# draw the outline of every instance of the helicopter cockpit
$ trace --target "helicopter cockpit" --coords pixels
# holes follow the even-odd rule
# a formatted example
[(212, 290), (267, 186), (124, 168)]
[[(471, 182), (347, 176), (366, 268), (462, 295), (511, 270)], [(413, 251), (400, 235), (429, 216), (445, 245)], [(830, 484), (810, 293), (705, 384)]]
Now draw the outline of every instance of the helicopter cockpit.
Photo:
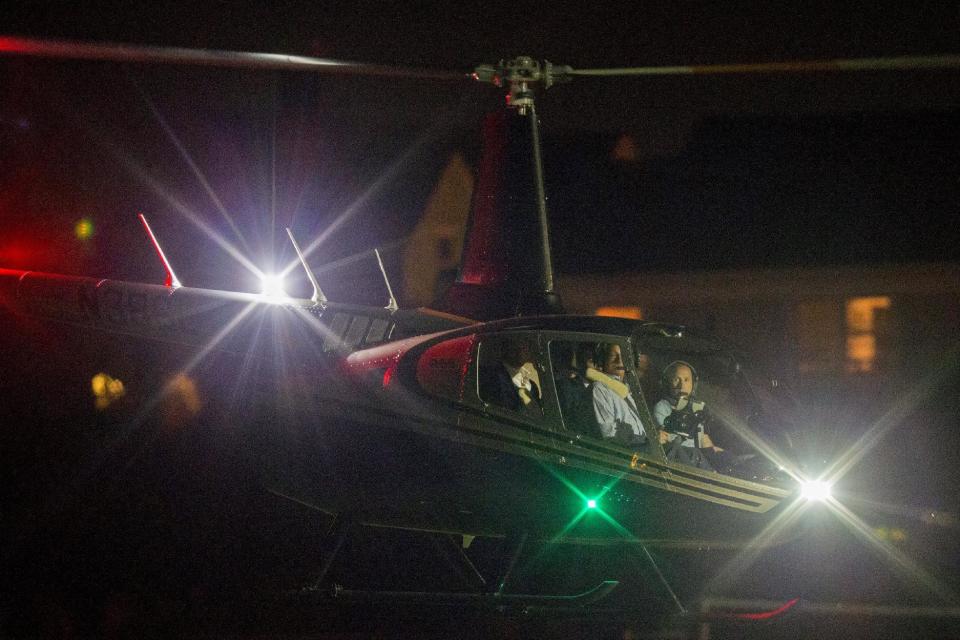
[[(716, 341), (689, 336), (682, 332), (644, 324), (629, 335), (604, 333), (522, 328), (476, 335), (471, 350), (472, 367), (464, 368), (463, 403), (479, 407), (485, 415), (496, 420), (529, 427), (572, 445), (622, 447), (658, 459), (753, 480), (770, 480), (777, 469), (760, 451), (789, 441), (784, 430), (790, 412), (758, 388), (731, 351)], [(674, 389), (668, 375), (678, 362), (685, 366), (692, 380), (687, 390)]]

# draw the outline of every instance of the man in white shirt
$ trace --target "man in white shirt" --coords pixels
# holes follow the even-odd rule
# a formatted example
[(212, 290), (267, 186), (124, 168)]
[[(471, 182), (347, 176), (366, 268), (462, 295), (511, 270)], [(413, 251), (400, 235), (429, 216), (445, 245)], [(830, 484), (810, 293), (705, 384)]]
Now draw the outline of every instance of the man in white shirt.
[(592, 390), (593, 403), (595, 415), (602, 437), (609, 439), (615, 438), (631, 446), (640, 446), (646, 444), (647, 438), (635, 401), (628, 386), (624, 381), (625, 369), (620, 345), (613, 343), (602, 343), (597, 346), (595, 362), (600, 369), (588, 369), (587, 378), (593, 381)]

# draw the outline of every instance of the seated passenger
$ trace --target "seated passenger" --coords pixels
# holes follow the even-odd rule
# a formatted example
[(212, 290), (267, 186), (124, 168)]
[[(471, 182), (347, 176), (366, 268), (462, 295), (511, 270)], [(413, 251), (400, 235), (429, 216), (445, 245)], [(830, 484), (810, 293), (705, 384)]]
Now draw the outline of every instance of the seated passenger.
[(663, 370), (662, 383), (666, 391), (666, 397), (657, 402), (654, 408), (654, 417), (660, 429), (659, 442), (664, 445), (668, 458), (703, 468), (712, 469), (723, 449), (715, 446), (706, 431), (707, 415), (705, 411), (705, 403), (694, 399), (697, 378), (695, 369), (689, 363), (677, 360), (671, 363)]
[(482, 399), (506, 408), (526, 414), (538, 416), (542, 415), (542, 396), (539, 375), (533, 360), (530, 343), (524, 339), (505, 341), (500, 363), (492, 367), (480, 367), (480, 387)]
[(600, 343), (595, 350), (594, 361), (601, 369), (592, 368), (587, 370), (586, 377), (593, 382), (592, 393), (594, 413), (602, 437), (606, 439), (615, 438), (628, 446), (637, 447), (647, 443), (646, 433), (640, 418), (640, 414), (628, 385), (624, 382), (625, 370), (620, 345), (612, 343)]
[(558, 398), (562, 417), (567, 428), (582, 434), (597, 436), (597, 427), (593, 412), (591, 385), (593, 384), (586, 376), (587, 370), (594, 368), (593, 357), (595, 345), (587, 342), (573, 343), (562, 343), (555, 343), (558, 360), (554, 367)]

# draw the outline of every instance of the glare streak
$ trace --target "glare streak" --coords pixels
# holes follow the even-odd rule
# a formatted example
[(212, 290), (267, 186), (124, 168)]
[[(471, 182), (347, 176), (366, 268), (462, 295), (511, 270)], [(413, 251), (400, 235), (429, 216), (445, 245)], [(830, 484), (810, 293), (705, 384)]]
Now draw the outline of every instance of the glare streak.
[[(416, 152), (420, 150), (427, 141), (433, 137), (434, 130), (430, 129), (413, 142), (410, 147), (406, 150), (389, 165), (383, 174), (374, 181), (358, 198), (339, 214), (331, 224), (304, 249), (303, 254), (306, 258), (323, 243), (348, 220), (362, 208), (373, 195), (390, 182), (406, 167), (407, 163)], [(284, 277), (298, 265), (298, 260), (293, 260), (279, 273)]]
[[(327, 263), (320, 267), (314, 270), (315, 274), (324, 274), (349, 265), (365, 260), (369, 260), (373, 255), (373, 250), (364, 250), (349, 256), (345, 257), (335, 261)], [(393, 249), (402, 245), (404, 241), (403, 239), (398, 239), (380, 245), (381, 253)]]
[(140, 177), (151, 189), (165, 200), (177, 211), (238, 262), (258, 278), (263, 278), (263, 272), (229, 242), (184, 204), (168, 193), (164, 189), (155, 179), (149, 176), (144, 175)]
[(588, 512), (593, 509), (584, 508), (560, 531), (549, 540), (548, 544), (560, 542), (565, 539), (566, 535), (579, 523)]
[(949, 512), (943, 512), (933, 508), (908, 506), (871, 500), (856, 495), (837, 495), (836, 498), (849, 506), (860, 506), (872, 511), (905, 518), (922, 522), (926, 524), (944, 527), (957, 528), (958, 524), (956, 514)]
[(883, 542), (874, 534), (873, 530), (851, 511), (834, 499), (827, 501), (831, 508), (831, 512), (854, 533), (887, 560), (904, 576), (912, 580), (918, 581), (932, 593), (952, 604), (956, 604), (958, 599), (955, 593), (948, 587), (926, 572), (918, 565), (905, 555), (893, 547)]
[(140, 181), (193, 224), (225, 251), (258, 278), (262, 276), (261, 270), (257, 267), (230, 243), (202, 221), (195, 213), (169, 193), (165, 187), (155, 178), (150, 175), (146, 170), (112, 143), (101, 136), (91, 132), (93, 139), (116, 159), (129, 173)]
[[(562, 474), (556, 470), (553, 466), (542, 461), (538, 461), (538, 464), (560, 482), (576, 496), (584, 506), (560, 531), (550, 538), (547, 544), (525, 563), (524, 567), (534, 564), (549, 551), (552, 545), (563, 541), (568, 533), (573, 530), (580, 521), (590, 512), (598, 513), (610, 520), (604, 512), (600, 503), (601, 498), (616, 482), (604, 487), (600, 495), (596, 497), (597, 505), (592, 509), (585, 506), (589, 498)], [(628, 536), (632, 535), (627, 532)]]
[(271, 269), (275, 266), (276, 262), (274, 254), (275, 249), (276, 213), (277, 189), (276, 171), (277, 155), (277, 86), (275, 80), (272, 85), (272, 127), (271, 150), (271, 215), (269, 244)]
[(782, 469), (796, 481), (800, 483), (802, 479), (791, 462), (777, 452), (771, 445), (766, 442), (739, 418), (721, 406), (717, 406), (711, 414), (764, 457), (773, 464)]
[(151, 100), (141, 88), (140, 94), (168, 138), (177, 149), (184, 160), (193, 172), (199, 182), (211, 199), (217, 209), (243, 245), (248, 254), (253, 253), (246, 239), (231, 217), (201, 170), (194, 161), (189, 152)]
[[(94, 480), (96, 472), (112, 453), (114, 449), (144, 423), (151, 411), (171, 393), (176, 391), (172, 379), (163, 389), (146, 399), (136, 416), (132, 419), (109, 445), (95, 450), (91, 454), (79, 468), (69, 487), (64, 487), (63, 491), (49, 501), (49, 512), (45, 515), (51, 515), (61, 508), (71, 494), (79, 494), (84, 488), (84, 484)], [(180, 370), (180, 374), (185, 374), (194, 368), (202, 359), (209, 352), (230, 333), (249, 312), (258, 304), (254, 301), (250, 303), (234, 318), (193, 358)], [(138, 458), (138, 454), (128, 457), (127, 466), (135, 464)], [(141, 451), (147, 447), (152, 437), (141, 443)]]
[(809, 507), (809, 503), (802, 500), (797, 500), (792, 503), (751, 540), (744, 548), (730, 559), (709, 582), (706, 588), (707, 592), (715, 591), (724, 586), (730, 586), (747, 569), (751, 566), (763, 550), (770, 546), (771, 542), (784, 530), (795, 523), (798, 519)]
[(579, 498), (585, 503), (588, 499), (586, 495), (584, 494), (564, 476), (555, 469), (551, 465), (539, 460), (537, 462), (541, 467), (552, 475)]
[[(859, 438), (857, 442), (839, 458), (821, 478), (832, 484), (840, 479), (895, 426), (899, 424), (931, 391), (937, 381), (956, 365), (957, 348), (946, 355), (939, 369), (916, 385), (909, 393)], [(948, 601), (955, 601), (956, 597), (950, 590), (924, 571), (915, 563), (901, 553), (878, 539), (869, 527), (834, 497), (830, 497), (824, 503), (850, 530), (864, 540), (884, 558), (903, 574), (923, 584), (927, 589)], [(765, 545), (794, 521), (811, 505), (801, 499), (793, 503), (761, 532), (751, 540), (747, 547), (728, 562), (708, 584), (708, 590), (715, 589), (722, 585), (731, 583), (756, 560)], [(765, 445), (741, 422), (726, 415), (720, 415), (724, 423), (759, 450), (772, 461), (783, 467), (788, 466), (779, 462), (775, 451)], [(795, 479), (802, 480), (793, 472)]]
[(645, 544), (612, 517), (601, 509), (597, 509), (598, 513), (622, 536), (626, 539), (632, 542), (636, 542), (643, 554), (644, 558), (652, 568), (661, 584), (667, 592), (677, 609), (681, 614), (685, 614), (686, 610), (671, 586), (669, 582), (660, 569), (658, 564)]
[(188, 373), (200, 363), (206, 355), (216, 347), (226, 336), (230, 334), (233, 330), (259, 303), (253, 300), (222, 329), (181, 369), (181, 373)]
[(256, 361), (254, 357), (263, 327), (265, 316), (261, 315), (257, 322), (256, 329), (253, 334), (252, 340), (243, 359), (239, 374), (236, 379), (232, 396), (232, 402), (235, 404), (241, 396), (243, 383), (253, 368)]
[[(252, 301), (244, 308), (210, 339), (177, 373), (184, 375), (188, 374), (225, 338), (233, 331), (236, 327), (259, 303), (256, 301)], [(137, 417), (132, 420), (130, 428), (140, 425), (157, 405), (175, 389), (172, 380), (166, 384), (162, 390), (145, 401)]]
[(339, 340), (339, 336), (334, 333), (322, 322), (315, 316), (305, 309), (297, 306), (289, 307), (302, 319), (303, 319), (310, 328), (321, 337), (326, 340), (331, 338)]
[(871, 449), (877, 445), (892, 428), (899, 425), (921, 401), (931, 393), (937, 382), (943, 379), (957, 364), (958, 349), (955, 348), (946, 354), (938, 369), (916, 384), (904, 398), (897, 402), (840, 457), (823, 476), (834, 484), (853, 468)]

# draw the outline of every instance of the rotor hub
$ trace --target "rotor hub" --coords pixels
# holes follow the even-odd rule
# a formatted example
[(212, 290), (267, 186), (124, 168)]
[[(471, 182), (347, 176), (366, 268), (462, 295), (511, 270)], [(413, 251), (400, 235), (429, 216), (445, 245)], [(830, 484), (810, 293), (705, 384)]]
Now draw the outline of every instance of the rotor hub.
[(569, 79), (569, 72), (573, 70), (568, 66), (555, 65), (548, 61), (541, 63), (528, 56), (520, 56), (510, 60), (502, 60), (496, 65), (481, 65), (474, 70), (473, 77), (482, 82), (487, 82), (499, 87), (507, 86), (508, 91), (506, 97), (507, 105), (518, 110), (524, 115), (533, 105), (537, 91), (546, 89), (555, 84)]

